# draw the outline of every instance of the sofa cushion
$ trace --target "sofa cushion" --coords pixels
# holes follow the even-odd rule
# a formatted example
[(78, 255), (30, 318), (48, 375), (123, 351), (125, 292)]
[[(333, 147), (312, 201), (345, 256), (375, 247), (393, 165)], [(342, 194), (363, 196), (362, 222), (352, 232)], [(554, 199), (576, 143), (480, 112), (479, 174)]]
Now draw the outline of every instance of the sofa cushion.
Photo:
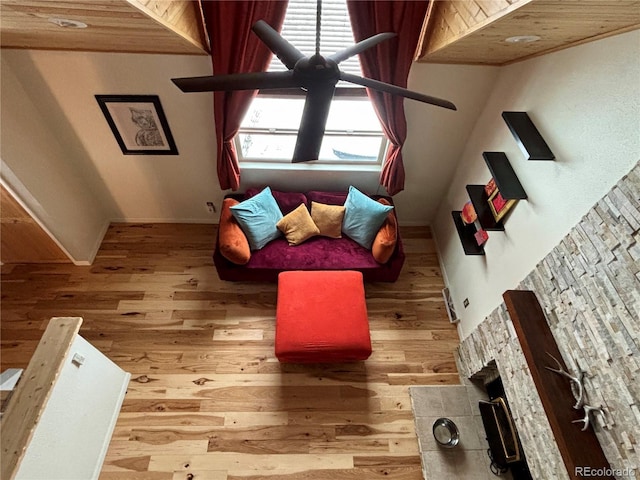
[(365, 249), (349, 238), (345, 236), (339, 239), (334, 239), (326, 237), (316, 236), (293, 248), (288, 246), (286, 239), (282, 237), (271, 242), (259, 251), (252, 252), (250, 261), (242, 268), (255, 269), (306, 270), (316, 270), (320, 269), (335, 270), (376, 268), (380, 267), (371, 254), (370, 250)]
[(284, 234), (290, 246), (296, 246), (321, 232), (314, 222), (305, 204), (301, 203), (298, 207), (288, 214), (283, 217), (275, 226)]
[(347, 192), (331, 192), (313, 191), (309, 191), (306, 195), (309, 202), (314, 202), (321, 203), (331, 205), (344, 205), (347, 196)]
[(250, 248), (247, 238), (237, 221), (233, 216), (231, 212), (230, 207), (239, 203), (236, 199), (224, 198), (222, 205), (219, 223), (218, 244), (221, 254), (230, 261), (239, 265), (245, 265), (249, 260), (251, 255)]
[[(372, 245), (372, 255), (376, 261), (383, 264), (388, 262), (395, 249), (397, 241), (397, 220), (394, 212), (390, 211), (376, 235)], [(385, 205), (391, 205), (385, 198), (381, 198), (377, 201)]]
[(334, 205), (329, 205), (312, 201), (311, 204), (311, 218), (319, 230), (319, 235), (326, 236), (332, 238), (341, 238), (342, 224), (344, 216), (345, 208), (344, 206)]
[[(296, 192), (287, 192), (272, 190), (271, 192), (283, 215), (285, 215), (296, 209), (302, 202), (308, 209), (309, 205), (308, 200), (305, 194)], [(262, 190), (255, 188), (249, 188), (245, 193), (245, 199), (251, 198), (258, 194)]]
[(282, 213), (271, 192), (270, 188), (266, 187), (263, 191), (256, 195), (229, 208), (241, 227), (247, 237), (251, 250), (258, 250), (264, 247), (266, 244), (280, 236), (280, 232), (276, 227), (277, 222), (283, 217)]
[(370, 249), (374, 239), (378, 231), (385, 220), (389, 211), (394, 208), (390, 205), (384, 205), (372, 199), (358, 190), (354, 187), (350, 185), (348, 194), (345, 204), (345, 214), (343, 222), (343, 233), (365, 248)]

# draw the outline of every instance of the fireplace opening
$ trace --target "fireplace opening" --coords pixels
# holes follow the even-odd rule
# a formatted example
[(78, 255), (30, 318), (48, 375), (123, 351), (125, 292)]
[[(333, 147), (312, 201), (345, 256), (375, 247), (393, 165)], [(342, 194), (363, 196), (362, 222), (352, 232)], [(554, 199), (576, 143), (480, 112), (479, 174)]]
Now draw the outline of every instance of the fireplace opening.
[(513, 480), (532, 480), (517, 432), (500, 377), (498, 377), (484, 385), (489, 397), (489, 401), (479, 401), (479, 408), (489, 448), (488, 454), (490, 459), (492, 472), (497, 476), (510, 470)]

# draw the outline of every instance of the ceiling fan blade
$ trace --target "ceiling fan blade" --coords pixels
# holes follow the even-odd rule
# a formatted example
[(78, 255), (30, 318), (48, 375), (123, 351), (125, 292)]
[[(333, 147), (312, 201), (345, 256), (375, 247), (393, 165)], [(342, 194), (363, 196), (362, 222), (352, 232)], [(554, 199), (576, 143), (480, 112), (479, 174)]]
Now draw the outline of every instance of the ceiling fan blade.
[(375, 35), (361, 41), (351, 46), (328, 57), (330, 59), (338, 63), (344, 60), (360, 53), (388, 39), (395, 37), (397, 34), (390, 32), (386, 32)]
[(267, 23), (263, 20), (259, 20), (252, 27), (253, 32), (260, 38), (288, 69), (292, 70), (297, 61), (306, 56), (296, 48)]
[(308, 91), (293, 156), (292, 163), (298, 163), (318, 159), (331, 103), (335, 89), (335, 84), (316, 86)]
[(392, 94), (401, 96), (415, 100), (453, 110), (458, 110), (452, 102), (435, 97), (426, 95), (393, 85), (387, 83), (342, 72), (340, 72), (340, 79), (346, 81)]
[(295, 79), (292, 71), (284, 72), (263, 72), (193, 77), (180, 78), (172, 79), (172, 82), (185, 93), (217, 91), (249, 90), (283, 88), (295, 88), (300, 86)]

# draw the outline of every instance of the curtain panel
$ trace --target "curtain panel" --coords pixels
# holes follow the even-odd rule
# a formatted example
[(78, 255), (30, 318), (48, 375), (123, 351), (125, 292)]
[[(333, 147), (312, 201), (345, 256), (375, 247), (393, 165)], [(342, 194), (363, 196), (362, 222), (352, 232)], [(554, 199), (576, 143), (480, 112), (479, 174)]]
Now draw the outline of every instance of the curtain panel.
[[(408, 75), (429, 1), (377, 0), (347, 0), (348, 11), (356, 42), (381, 32), (395, 32), (397, 36), (361, 53), (360, 59), (364, 76), (406, 88)], [(390, 142), (380, 179), (380, 183), (390, 195), (395, 195), (404, 189), (405, 174), (401, 150), (406, 138), (407, 130), (402, 97), (380, 92), (367, 88), (367, 93), (382, 124), (384, 132)]]
[[(273, 53), (264, 45), (252, 31), (251, 27), (259, 20), (264, 20), (277, 31), (281, 30), (285, 15), (288, 1), (284, 0), (260, 1), (241, 1), (237, 0), (211, 1), (200, 0), (211, 47), (211, 53), (214, 75), (266, 71)], [(217, 171), (221, 190), (238, 190), (240, 182), (240, 171), (237, 154), (233, 140), (257, 90), (255, 91), (214, 92), (214, 115), (217, 144)]]

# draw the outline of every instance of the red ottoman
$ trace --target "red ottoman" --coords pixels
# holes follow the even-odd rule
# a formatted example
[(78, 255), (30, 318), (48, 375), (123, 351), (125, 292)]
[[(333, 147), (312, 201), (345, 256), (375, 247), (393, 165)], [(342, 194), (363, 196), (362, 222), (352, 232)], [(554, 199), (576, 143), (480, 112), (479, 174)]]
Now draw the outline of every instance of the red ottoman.
[(287, 271), (279, 274), (278, 283), (275, 348), (276, 357), (282, 362), (307, 363), (347, 362), (365, 360), (372, 352), (362, 273), (354, 271)]

